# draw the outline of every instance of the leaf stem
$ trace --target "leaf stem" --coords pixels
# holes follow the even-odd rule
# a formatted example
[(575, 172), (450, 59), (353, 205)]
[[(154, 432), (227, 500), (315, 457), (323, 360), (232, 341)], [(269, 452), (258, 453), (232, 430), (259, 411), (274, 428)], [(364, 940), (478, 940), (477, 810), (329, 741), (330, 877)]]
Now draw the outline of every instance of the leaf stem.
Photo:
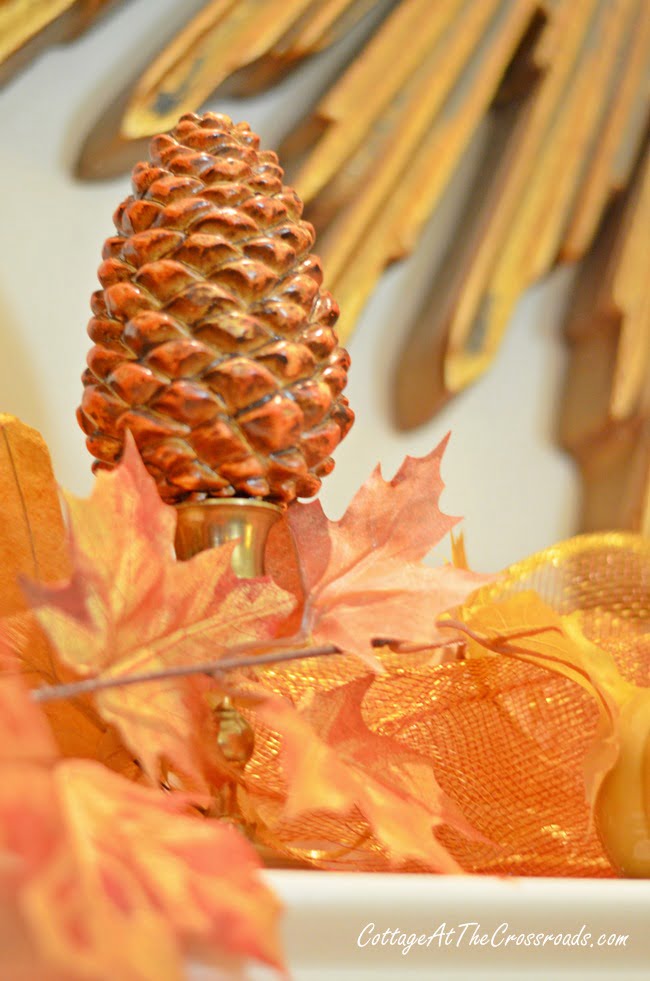
[(116, 677), (96, 677), (61, 685), (43, 686), (31, 692), (32, 700), (39, 703), (75, 697), (82, 694), (130, 685), (201, 674), (213, 676), (238, 668), (255, 667), (276, 663), (304, 659), (341, 653), (340, 649), (333, 644), (324, 646), (266, 653), (261, 655), (242, 657), (231, 657), (198, 664), (177, 666), (150, 672)]

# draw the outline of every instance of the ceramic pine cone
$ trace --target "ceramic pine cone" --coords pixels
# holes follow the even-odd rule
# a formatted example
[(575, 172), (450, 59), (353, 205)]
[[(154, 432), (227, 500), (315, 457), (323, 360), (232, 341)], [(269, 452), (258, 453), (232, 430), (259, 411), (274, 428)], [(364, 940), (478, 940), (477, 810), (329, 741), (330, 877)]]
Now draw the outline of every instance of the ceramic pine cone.
[(117, 235), (106, 240), (99, 275), (102, 288), (93, 296), (89, 335), (94, 343), (83, 378), (84, 392), (78, 417), (95, 460), (94, 469), (112, 468), (121, 456), (126, 430), (131, 431), (163, 498), (171, 502), (237, 495), (282, 502), (313, 495), (333, 465), (330, 454), (349, 429), (354, 417), (343, 394), (350, 359), (336, 338), (337, 305), (323, 286), (319, 258), (309, 253), (315, 239), (312, 226), (301, 220), (302, 204), (294, 190), (282, 184), (282, 171), (274, 152), (259, 150), (259, 139), (246, 124), (235, 125), (227, 117), (210, 113), (204, 116), (184, 115), (171, 134), (155, 137), (151, 144), (151, 163), (137, 164), (132, 175), (133, 194), (119, 206), (114, 217)]

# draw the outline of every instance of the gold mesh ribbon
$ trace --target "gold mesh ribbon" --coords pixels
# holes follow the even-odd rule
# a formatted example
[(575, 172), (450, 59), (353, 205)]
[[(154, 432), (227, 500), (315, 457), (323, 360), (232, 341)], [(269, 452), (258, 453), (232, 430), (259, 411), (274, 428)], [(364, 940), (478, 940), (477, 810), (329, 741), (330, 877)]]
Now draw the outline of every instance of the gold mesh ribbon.
[[(391, 737), (430, 760), (437, 782), (485, 840), (473, 840), (446, 825), (437, 830), (437, 837), (468, 872), (552, 876), (611, 876), (615, 874), (592, 823), (585, 793), (584, 762), (593, 742), (599, 717), (598, 702), (576, 683), (547, 668), (506, 657), (482, 657), (431, 667), (429, 655), (381, 654), (386, 674), (375, 677), (361, 706), (365, 721), (373, 732)], [(650, 685), (650, 540), (635, 535), (616, 533), (580, 536), (541, 552), (509, 568), (494, 582), (478, 592), (471, 602), (498, 602), (518, 592), (534, 590), (562, 616), (580, 610), (583, 633), (599, 647), (612, 654), (624, 679), (641, 687)], [(296, 858), (315, 866), (379, 870), (396, 867), (360, 815), (348, 814), (344, 820), (320, 811), (290, 822), (282, 819), (282, 805), (286, 795), (277, 733), (258, 725), (255, 752), (246, 770), (245, 807), (261, 841), (272, 847), (276, 855)], [(262, 677), (265, 686), (297, 703), (316, 687), (327, 691), (367, 672), (363, 664), (347, 656), (268, 670)], [(400, 864), (400, 869), (418, 871), (417, 864)]]

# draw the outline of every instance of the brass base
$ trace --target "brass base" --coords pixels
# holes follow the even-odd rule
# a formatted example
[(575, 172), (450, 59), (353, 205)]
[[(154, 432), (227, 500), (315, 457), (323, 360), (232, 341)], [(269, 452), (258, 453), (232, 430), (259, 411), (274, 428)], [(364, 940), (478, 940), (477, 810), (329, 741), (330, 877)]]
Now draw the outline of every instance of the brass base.
[[(228, 542), (236, 542), (231, 561), (232, 569), (239, 578), (257, 578), (264, 575), (264, 552), (269, 531), (283, 512), (283, 508), (265, 501), (240, 498), (214, 499), (177, 505), (177, 526), (175, 544), (177, 559), (186, 560), (203, 551)], [(224, 757), (236, 770), (243, 771), (254, 750), (254, 733), (248, 722), (233, 708), (227, 696), (214, 708), (217, 725), (217, 740)], [(238, 781), (234, 779), (222, 786), (214, 801), (215, 815), (234, 824), (245, 834), (252, 832), (241, 812), (237, 799)]]
[(283, 511), (282, 507), (268, 502), (242, 498), (214, 499), (177, 505), (178, 518), (175, 544), (177, 557), (182, 560), (188, 559), (204, 550), (228, 542), (237, 541), (232, 558), (232, 566), (238, 578), (252, 578), (264, 575), (264, 552), (268, 533)]

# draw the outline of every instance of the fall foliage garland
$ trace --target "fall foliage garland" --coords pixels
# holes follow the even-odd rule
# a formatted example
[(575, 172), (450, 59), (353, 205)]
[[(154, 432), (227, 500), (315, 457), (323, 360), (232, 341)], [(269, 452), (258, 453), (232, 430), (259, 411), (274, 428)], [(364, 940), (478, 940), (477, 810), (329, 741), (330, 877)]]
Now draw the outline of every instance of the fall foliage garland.
[[(115, 472), (100, 475), (88, 501), (66, 495), (67, 528), (65, 532), (46, 448), (38, 435), (10, 417), (2, 417), (2, 622), (0, 831), (4, 856), (0, 877), (0, 919), (15, 976), (47, 978), (180, 978), (185, 956), (200, 956), (231, 967), (249, 958), (280, 966), (277, 902), (256, 874), (261, 864), (243, 834), (213, 816), (222, 790), (235, 782), (238, 819), (249, 836), (280, 854), (325, 867), (602, 875), (650, 873), (634, 856), (633, 813), (649, 818), (642, 774), (633, 774), (650, 732), (648, 613), (650, 544), (634, 536), (576, 540), (490, 580), (451, 564), (431, 569), (421, 559), (456, 523), (438, 510), (443, 444), (422, 460), (408, 459), (391, 482), (375, 470), (339, 522), (330, 522), (318, 503), (293, 505), (269, 542), (268, 579), (240, 580), (231, 572), (229, 545), (180, 563), (173, 556), (174, 510), (161, 501), (132, 444)], [(214, 706), (226, 694), (254, 729), (255, 751), (244, 771), (236, 771), (218, 747)], [(38, 704), (28, 696), (84, 679), (97, 690)], [(562, 586), (551, 607), (531, 589), (550, 568)], [(308, 653), (314, 647), (332, 652), (325, 658), (279, 663), (283, 651)], [(562, 836), (545, 832), (550, 810)], [(460, 657), (440, 657), (451, 640)], [(607, 590), (587, 593), (599, 575)], [(156, 673), (145, 682), (126, 684), (144, 672)], [(600, 836), (589, 820), (594, 808)]]

